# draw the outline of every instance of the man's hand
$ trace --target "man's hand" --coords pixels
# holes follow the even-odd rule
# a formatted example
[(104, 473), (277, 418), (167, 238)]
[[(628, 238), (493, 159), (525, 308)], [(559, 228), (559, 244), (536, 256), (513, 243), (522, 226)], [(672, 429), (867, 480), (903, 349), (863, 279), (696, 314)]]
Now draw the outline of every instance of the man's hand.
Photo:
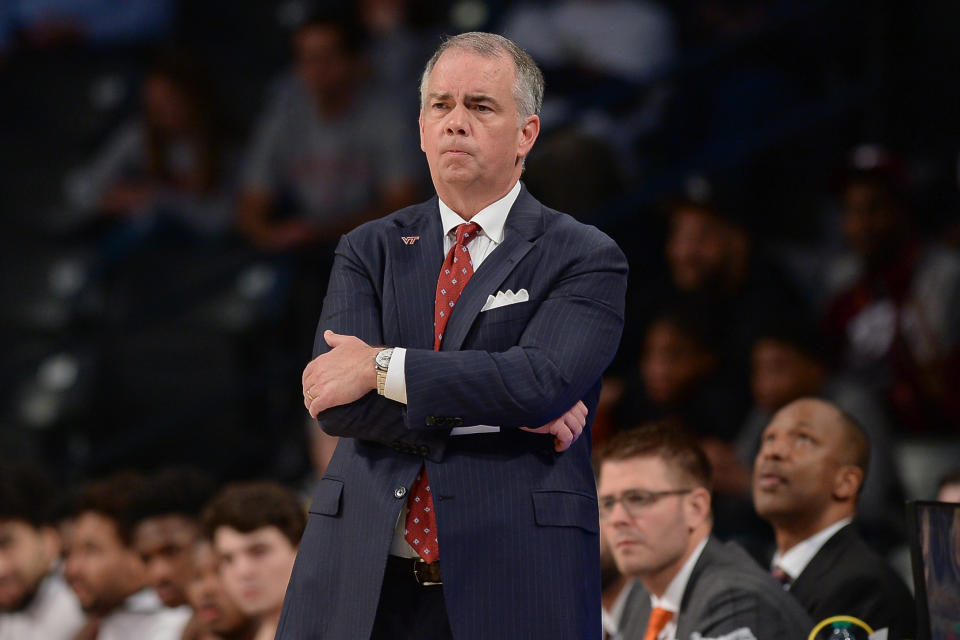
[(369, 346), (357, 337), (337, 334), (330, 330), (326, 330), (323, 337), (332, 350), (317, 357), (306, 366), (302, 378), (302, 386), (305, 406), (312, 417), (316, 418), (319, 412), (334, 407), (348, 404), (357, 400), (376, 387), (375, 357), (382, 348)]
[(588, 411), (582, 401), (578, 401), (575, 405), (564, 414), (555, 420), (538, 428), (523, 427), (520, 429), (534, 433), (550, 434), (554, 436), (556, 451), (561, 452), (569, 448), (581, 434), (585, 425)]

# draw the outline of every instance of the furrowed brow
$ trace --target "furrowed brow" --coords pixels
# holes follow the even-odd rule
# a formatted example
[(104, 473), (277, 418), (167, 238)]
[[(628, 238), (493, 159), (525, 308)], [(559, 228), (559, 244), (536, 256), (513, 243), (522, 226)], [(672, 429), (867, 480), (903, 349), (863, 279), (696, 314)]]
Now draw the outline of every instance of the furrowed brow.
[(495, 107), (499, 107), (501, 105), (494, 98), (488, 95), (482, 94), (468, 94), (465, 98), (464, 102), (473, 104), (482, 103), (486, 103), (491, 105)]

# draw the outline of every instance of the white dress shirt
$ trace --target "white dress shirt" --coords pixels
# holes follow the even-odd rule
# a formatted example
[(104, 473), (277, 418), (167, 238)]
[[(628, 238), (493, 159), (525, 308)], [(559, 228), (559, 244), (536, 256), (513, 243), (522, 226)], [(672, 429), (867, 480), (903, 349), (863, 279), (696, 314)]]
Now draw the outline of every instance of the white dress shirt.
[[(844, 518), (831, 525), (789, 549), (786, 553), (776, 552), (771, 562), (771, 570), (779, 566), (790, 578), (791, 583), (796, 580), (825, 543), (842, 528), (852, 522), (852, 518)], [(784, 589), (789, 589), (789, 585), (785, 585)]]
[(697, 547), (681, 568), (660, 597), (650, 594), (651, 607), (664, 609), (672, 612), (673, 616), (657, 636), (657, 640), (676, 640), (678, 614), (681, 606), (684, 593), (691, 574), (709, 538), (705, 538)]
[(166, 608), (155, 592), (150, 589), (145, 589), (127, 598), (122, 605), (106, 616), (101, 623), (97, 640), (179, 640), (192, 614), (191, 608), (185, 606), (174, 608)]
[(54, 570), (43, 580), (31, 601), (22, 610), (0, 614), (0, 640), (72, 640), (84, 623), (84, 615), (76, 596), (66, 583), (58, 569)]

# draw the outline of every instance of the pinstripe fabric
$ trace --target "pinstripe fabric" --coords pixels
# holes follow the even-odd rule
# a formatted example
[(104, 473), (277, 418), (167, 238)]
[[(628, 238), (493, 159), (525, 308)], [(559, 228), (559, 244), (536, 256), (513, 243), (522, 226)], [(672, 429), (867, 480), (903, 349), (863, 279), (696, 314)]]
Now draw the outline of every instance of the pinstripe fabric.
[[(757, 639), (805, 640), (814, 624), (797, 602), (786, 592), (739, 547), (733, 543), (724, 544), (711, 537), (689, 578), (677, 617), (677, 640), (689, 640), (696, 633), (706, 638), (723, 636), (747, 627)], [(621, 626), (621, 638), (642, 638), (646, 629), (651, 610), (650, 594), (639, 584), (631, 593), (625, 606)]]
[[(627, 262), (609, 237), (539, 204), (523, 188), (508, 218), (503, 243), (483, 262), (465, 288), (437, 353), (432, 350), (433, 299), (443, 251), (437, 198), (360, 227), (341, 239), (318, 330), (316, 353), (326, 351), (321, 335), (326, 328), (359, 336), (369, 343), (407, 347), (406, 379), (409, 405), (403, 406), (372, 393), (353, 404), (324, 412), (319, 418), (324, 430), (343, 437), (316, 495), (288, 591), (277, 638), (285, 640), (369, 638), (396, 519), (419, 466), (425, 462), (434, 495), (442, 553), (443, 591), (454, 635), (459, 640), (600, 638), (598, 514), (590, 460), (589, 429), (566, 453), (554, 453), (551, 438), (510, 429), (504, 434), (447, 437), (451, 427), (463, 425), (537, 426), (557, 417), (582, 397), (592, 420), (599, 393), (599, 377), (615, 352), (622, 329)], [(527, 288), (531, 301), (479, 312), (488, 295), (507, 289)], [(415, 245), (405, 245), (400, 236), (421, 236)]]

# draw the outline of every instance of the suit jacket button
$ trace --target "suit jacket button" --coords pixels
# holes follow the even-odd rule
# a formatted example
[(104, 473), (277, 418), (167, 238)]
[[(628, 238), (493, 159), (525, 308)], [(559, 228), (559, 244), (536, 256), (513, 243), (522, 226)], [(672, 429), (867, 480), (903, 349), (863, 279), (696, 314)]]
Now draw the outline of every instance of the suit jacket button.
[(424, 445), (419, 447), (419, 451), (420, 455), (425, 456), (429, 455), (429, 447), (428, 447)]
[(395, 498), (402, 499), (406, 495), (407, 491), (406, 487), (400, 486), (395, 489), (394, 494)]

